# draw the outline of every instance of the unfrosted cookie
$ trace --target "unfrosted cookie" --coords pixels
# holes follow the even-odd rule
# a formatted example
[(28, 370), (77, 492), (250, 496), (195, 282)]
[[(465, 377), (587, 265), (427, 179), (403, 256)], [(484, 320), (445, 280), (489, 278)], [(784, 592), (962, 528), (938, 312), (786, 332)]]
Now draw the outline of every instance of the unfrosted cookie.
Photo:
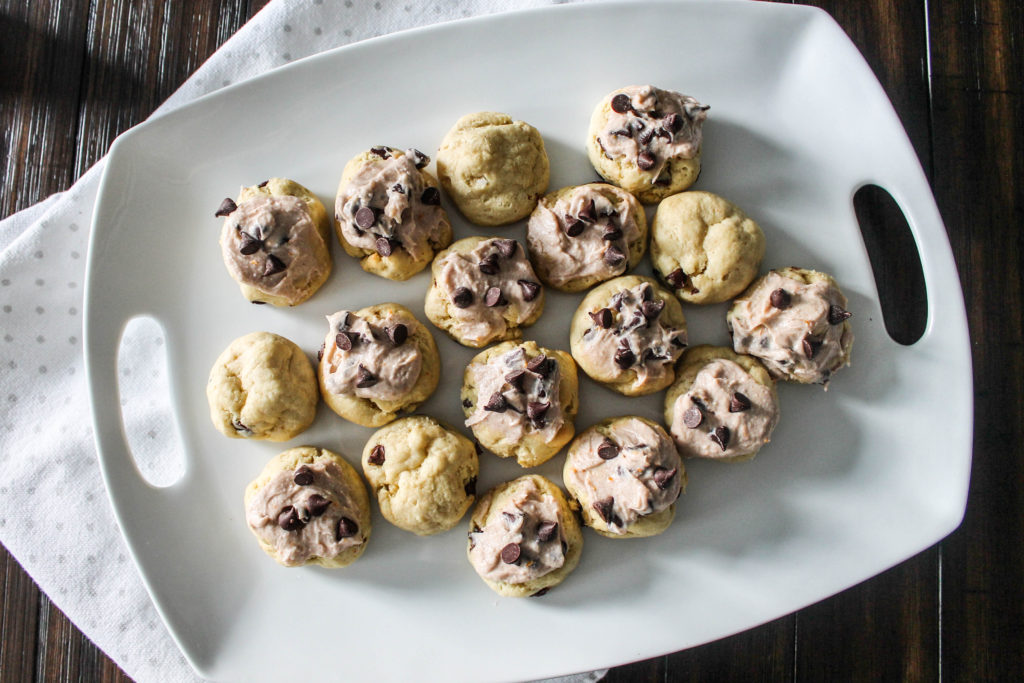
[(364, 551), (371, 534), (371, 517), (366, 487), (356, 470), (339, 455), (328, 450), (309, 446), (301, 446), (281, 453), (269, 462), (258, 477), (246, 488), (244, 500), (246, 521), (264, 551), (281, 564), (289, 567), (315, 563), (328, 568), (343, 567), (355, 561)]
[(336, 232), (346, 253), (360, 260), (361, 267), (368, 272), (393, 280), (403, 281), (419, 272), (430, 262), (436, 252), (450, 244), (452, 237), (450, 222), (443, 207), (437, 181), (424, 169), (430, 159), (416, 149), (402, 150), (381, 146), (361, 153), (348, 162), (344, 168), (335, 203)]
[(341, 310), (327, 317), (328, 331), (320, 353), (318, 374), (321, 392), (327, 405), (342, 417), (363, 426), (376, 427), (392, 422), (400, 413), (413, 411), (435, 391), (440, 377), (440, 363), (437, 347), (429, 330), (405, 307), (395, 303), (384, 303), (355, 311)]
[(607, 419), (589, 428), (576, 437), (569, 448), (563, 471), (563, 480), (570, 494), (578, 501), (584, 523), (602, 535), (612, 538), (646, 537), (662, 533), (673, 521), (676, 500), (685, 488), (687, 479), (685, 470), (671, 438), (660, 425), (641, 417), (627, 416)]
[(644, 395), (656, 392), (671, 384), (675, 376), (673, 367), (687, 342), (686, 321), (679, 301), (650, 278), (639, 276), (621, 276), (594, 288), (582, 301), (573, 317), (570, 332), (570, 344), (572, 356), (587, 375), (611, 389), (628, 396)]
[(308, 428), (315, 416), (318, 399), (316, 380), (310, 361), (299, 347), (286, 338), (267, 332), (254, 332), (234, 340), (219, 356), (210, 372), (206, 390), (212, 422), (217, 429), (229, 437), (276, 441), (289, 440)]
[(682, 300), (696, 304), (718, 303), (729, 300), (743, 291), (756, 276), (765, 251), (764, 235), (760, 227), (741, 210), (726, 199), (708, 192), (690, 191), (668, 197), (659, 204), (652, 222), (651, 259), (655, 269), (661, 277)]
[(686, 350), (679, 363), (676, 382), (668, 389), (665, 402), (665, 418), (680, 454), (686, 457), (699, 457), (723, 461), (740, 461), (752, 459), (762, 446), (768, 443), (779, 418), (779, 406), (775, 383), (766, 369), (754, 357), (735, 353), (730, 348), (701, 345)]
[(822, 272), (793, 267), (788, 267), (772, 271), (752, 284), (733, 304), (727, 314), (727, 323), (736, 352), (749, 354), (761, 360), (773, 377), (804, 383), (827, 384), (838, 369), (849, 363), (853, 337), (847, 300), (832, 277)]
[(501, 484), (487, 492), (479, 501), (471, 517), (467, 554), (472, 567), (490, 588), (501, 595), (512, 597), (540, 596), (564, 580), (578, 565), (583, 543), (582, 531), (571, 506), (560, 488), (540, 475), (526, 475), (512, 481)]
[(591, 163), (603, 178), (635, 194), (643, 203), (653, 203), (685, 189), (694, 183), (699, 174), (703, 124), (708, 107), (689, 96), (649, 85), (625, 87), (614, 91), (601, 100), (592, 114), (587, 140), (587, 150)]
[(549, 178), (549, 161), (540, 133), (532, 126), (522, 121), (515, 121), (505, 113), (479, 112), (463, 116), (445, 135), (437, 155), (437, 170), (442, 185), (468, 220), (478, 225), (495, 226), (511, 223), (527, 216), (547, 189)]
[(425, 300), (425, 312), (429, 320), (464, 345), (478, 348), (494, 342), (520, 338), (522, 334), (521, 328), (532, 325), (543, 312), (544, 292), (522, 246), (514, 239), (470, 237), (458, 241), (438, 255), (432, 266), (432, 283)]
[(575, 431), (574, 419), (578, 409), (578, 381), (575, 363), (567, 352), (539, 347), (534, 341), (520, 343), (506, 342), (490, 348), (477, 355), (466, 368), (461, 396), (466, 422), (482, 445), (501, 457), (515, 457), (520, 466), (529, 467), (539, 465), (554, 456), (572, 437)]
[(475, 445), (466, 437), (426, 416), (413, 416), (398, 420), (374, 433), (364, 447), (362, 458), (363, 471), (379, 503), (382, 515), (394, 525), (420, 535), (431, 535), (451, 529), (464, 515), (474, 500), (479, 467)]
[(542, 280), (549, 285), (566, 292), (578, 292), (630, 270), (638, 264), (646, 251), (647, 223), (643, 208), (633, 195), (617, 187), (604, 183), (593, 183), (584, 185), (566, 187), (542, 197), (527, 223), (527, 242), (532, 260)]
[(332, 264), (329, 248), (330, 222), (324, 206), (314, 194), (300, 184), (284, 178), (272, 178), (256, 186), (242, 188), (237, 200), (225, 199), (215, 215), (226, 217), (220, 238), (222, 257), (229, 273), (238, 283), (243, 295), (253, 303), (291, 306), (301, 303), (313, 295), (328, 278)]

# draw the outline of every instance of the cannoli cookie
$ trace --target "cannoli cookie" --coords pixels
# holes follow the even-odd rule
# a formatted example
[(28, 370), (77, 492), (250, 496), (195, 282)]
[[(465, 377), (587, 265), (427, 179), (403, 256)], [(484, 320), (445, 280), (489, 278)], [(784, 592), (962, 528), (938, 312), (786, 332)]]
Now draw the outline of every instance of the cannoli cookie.
[(461, 396), (467, 424), (482, 445), (501, 457), (515, 457), (520, 466), (529, 467), (539, 465), (554, 456), (574, 435), (574, 421), (578, 408), (578, 382), (575, 364), (567, 352), (541, 348), (532, 341), (519, 343), (507, 342), (490, 348), (474, 357), (466, 369)]
[(212, 422), (217, 429), (228, 437), (276, 441), (286, 441), (296, 436), (310, 426), (314, 419), (318, 400), (316, 380), (310, 361), (302, 350), (290, 340), (269, 332), (255, 332), (236, 339), (221, 353), (210, 372), (206, 389)]
[(312, 296), (328, 278), (332, 264), (329, 248), (330, 228), (328, 215), (321, 201), (306, 188), (291, 180), (280, 178), (272, 178), (256, 186), (242, 188), (237, 200), (225, 199), (215, 215), (226, 218), (220, 239), (223, 260), (231, 277), (237, 281), (243, 294), (252, 303), (268, 303), (278, 306), (295, 306)]
[(250, 483), (245, 492), (245, 518), (263, 550), (281, 564), (288, 567), (316, 564), (329, 568), (343, 567), (355, 561), (364, 551), (371, 534), (371, 517), (366, 487), (356, 470), (339, 455), (325, 449), (303, 446), (284, 451), (270, 461), (256, 480)]
[(639, 276), (622, 276), (598, 286), (584, 298), (573, 317), (570, 332), (571, 355), (587, 375), (611, 389), (627, 396), (646, 395), (661, 390), (675, 379), (674, 365), (687, 343), (686, 322), (679, 301), (650, 278)]
[(322, 395), (329, 407), (342, 417), (362, 426), (377, 427), (392, 421), (401, 413), (413, 411), (435, 391), (440, 377), (440, 363), (436, 344), (427, 327), (418, 321), (408, 309), (396, 303), (385, 303), (354, 311), (341, 310), (327, 317), (328, 331), (319, 356), (319, 382)]
[(403, 151), (388, 147), (375, 147), (358, 155), (345, 165), (335, 204), (336, 231), (346, 253), (360, 260), (361, 267), (368, 272), (393, 280), (404, 281), (419, 272), (430, 262), (436, 252), (450, 244), (452, 237), (451, 225), (441, 203), (437, 180), (424, 169), (430, 159), (415, 148)]
[(363, 471), (378, 501), (382, 515), (395, 526), (422, 536), (443, 532), (455, 526), (475, 500), (475, 489), (479, 470), (478, 457), (474, 443), (466, 437), (426, 416), (413, 416), (398, 420), (374, 433), (364, 447), (362, 458)]
[(541, 278), (546, 284), (566, 292), (578, 292), (630, 270), (638, 264), (646, 251), (647, 223), (643, 208), (633, 195), (617, 187), (604, 183), (593, 183), (563, 188), (544, 197), (533, 211), (527, 225), (527, 242), (532, 260)]
[(544, 292), (523, 248), (513, 239), (470, 237), (458, 241), (438, 255), (432, 266), (432, 283), (426, 297), (425, 312), (428, 319), (463, 345), (478, 348), (494, 342), (521, 338), (521, 328), (531, 325), (541, 316), (544, 304)]
[(849, 364), (853, 337), (847, 300), (832, 277), (824, 273), (792, 267), (772, 271), (752, 284), (732, 305), (727, 314), (727, 323), (736, 352), (749, 354), (761, 360), (773, 377), (803, 383), (827, 384), (838, 369)]
[(766, 369), (754, 357), (734, 353), (730, 348), (701, 345), (686, 350), (680, 361), (677, 380), (667, 391), (665, 403), (665, 419), (680, 454), (686, 457), (699, 457), (723, 461), (742, 461), (752, 459), (764, 444), (768, 443), (779, 418), (779, 406), (775, 383)]
[(612, 538), (644, 537), (659, 534), (667, 528), (674, 518), (676, 500), (685, 489), (687, 478), (685, 470), (672, 440), (660, 425), (640, 417), (628, 416), (607, 419), (582, 432), (570, 445), (563, 471), (563, 480), (570, 494), (578, 501), (584, 523), (602, 535)]
[(668, 197), (659, 204), (652, 222), (651, 260), (658, 274), (682, 300), (696, 304), (718, 303), (729, 300), (743, 291), (756, 276), (765, 251), (765, 240), (761, 228), (737, 207), (723, 198), (708, 192), (690, 191)]
[(611, 93), (601, 100), (592, 115), (587, 141), (587, 150), (591, 163), (602, 177), (634, 194), (645, 204), (653, 203), (688, 188), (699, 176), (703, 124), (709, 107), (686, 95), (646, 85), (625, 87)]
[(512, 597), (540, 596), (562, 581), (578, 564), (583, 542), (581, 529), (569, 502), (557, 485), (540, 475), (526, 475), (491, 489), (478, 502), (471, 517), (467, 555), (473, 568), (490, 588), (501, 595)]
[(540, 133), (532, 126), (522, 121), (515, 121), (505, 113), (479, 112), (460, 118), (444, 137), (437, 155), (438, 174), (442, 185), (468, 220), (478, 225), (495, 226), (511, 223), (527, 216), (547, 189), (549, 178), (549, 161)]

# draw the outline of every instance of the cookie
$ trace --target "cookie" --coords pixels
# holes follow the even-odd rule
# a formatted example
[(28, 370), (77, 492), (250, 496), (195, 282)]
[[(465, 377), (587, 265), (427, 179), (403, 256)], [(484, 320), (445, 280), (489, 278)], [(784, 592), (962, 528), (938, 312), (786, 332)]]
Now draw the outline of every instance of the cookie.
[(738, 354), (728, 348), (702, 345), (685, 350), (679, 364), (676, 381), (667, 392), (665, 402), (665, 419), (680, 454), (686, 457), (698, 457), (724, 461), (742, 461), (752, 459), (762, 446), (768, 443), (779, 418), (779, 404), (774, 381), (763, 365), (751, 356)]
[(765, 240), (761, 228), (732, 203), (710, 192), (690, 191), (668, 197), (659, 204), (651, 225), (651, 259), (656, 272), (683, 301), (696, 304), (718, 303), (729, 300), (742, 292), (756, 276), (765, 251)]
[(382, 515), (395, 526), (422, 536), (443, 532), (456, 525), (473, 503), (479, 467), (475, 445), (468, 438), (426, 416), (413, 416), (398, 420), (374, 433), (364, 447), (362, 458), (363, 471), (379, 504)]
[(470, 237), (458, 241), (438, 255), (432, 266), (432, 283), (425, 300), (425, 312), (428, 319), (463, 345), (478, 348), (494, 342), (521, 338), (521, 328), (531, 325), (540, 317), (544, 306), (544, 292), (522, 246), (513, 239)]
[(522, 467), (532, 467), (549, 460), (571, 439), (575, 431), (574, 421), (578, 408), (578, 381), (575, 363), (567, 352), (543, 348), (531, 341), (518, 343), (506, 342), (490, 348), (475, 356), (465, 370), (461, 397), (467, 424), (482, 445), (500, 457), (514, 457)]
[(481, 226), (498, 226), (514, 222), (529, 215), (540, 197), (546, 192), (550, 176), (549, 161), (541, 135), (534, 127), (522, 121), (515, 121), (505, 113), (479, 112), (460, 118), (444, 137), (437, 154), (437, 169), (442, 186), (468, 220)]
[(328, 406), (343, 418), (365, 427), (379, 427), (396, 419), (400, 413), (411, 412), (428, 398), (436, 389), (440, 376), (440, 361), (435, 341), (426, 326), (419, 322), (406, 307), (393, 303), (384, 303), (355, 311), (341, 310), (327, 317), (328, 331), (319, 356), (319, 381), (321, 393)]
[(226, 217), (220, 238), (223, 261), (230, 275), (239, 285), (243, 296), (253, 303), (280, 306), (294, 306), (310, 298), (328, 278), (332, 265), (329, 247), (330, 227), (328, 215), (322, 203), (312, 192), (296, 182), (282, 178), (272, 178), (256, 186), (242, 188), (237, 200), (225, 199), (215, 215)]
[(803, 383), (827, 384), (838, 369), (849, 364), (853, 337), (847, 300), (832, 277), (822, 272), (793, 267), (788, 267), (772, 271), (753, 283), (732, 305), (727, 314), (727, 323), (736, 352), (749, 354), (761, 360), (774, 378)]
[(687, 188), (694, 183), (699, 174), (703, 124), (709, 107), (689, 96), (649, 85), (625, 87), (614, 91), (601, 100), (592, 114), (586, 145), (590, 161), (602, 177), (634, 194), (645, 204), (653, 203)]
[(627, 396), (646, 395), (663, 389), (674, 381), (674, 364), (686, 345), (687, 338), (685, 318), (679, 301), (651, 278), (639, 276), (623, 276), (606, 282), (588, 293), (573, 316), (570, 332), (570, 344), (572, 356), (587, 375), (611, 389)]
[(310, 361), (299, 347), (286, 338), (267, 332), (254, 332), (234, 340), (218, 357), (210, 373), (206, 389), (212, 423), (217, 429), (228, 437), (276, 441), (286, 441), (303, 432), (314, 420), (318, 399), (316, 380)]
[(647, 223), (643, 207), (630, 193), (605, 182), (563, 188), (547, 195), (541, 199), (527, 223), (527, 243), (532, 261), (545, 284), (567, 292), (578, 292), (630, 270), (638, 264), (646, 251)]
[(285, 451), (271, 460), (256, 479), (247, 486), (244, 498), (245, 518), (263, 550), (281, 564), (289, 567), (314, 564), (329, 568), (340, 568), (350, 564), (363, 554), (372, 531), (369, 501), (365, 485), (356, 470), (339, 455), (328, 450), (309, 446), (302, 446)]
[(416, 149), (402, 150), (381, 146), (361, 153), (348, 162), (344, 168), (335, 203), (335, 226), (338, 237), (347, 254), (360, 260), (360, 266), (366, 271), (392, 280), (403, 281), (418, 273), (429, 264), (436, 251), (448, 246), (452, 239), (452, 229), (444, 208), (436, 179), (424, 169), (430, 159)]
[(563, 581), (577, 566), (582, 550), (583, 540), (582, 531), (568, 500), (558, 486), (540, 475), (525, 475), (517, 479), (499, 485), (487, 492), (476, 505), (471, 518), (467, 554), (472, 567), (490, 588), (501, 595), (512, 597), (540, 596)]
[(686, 472), (672, 440), (660, 425), (641, 417), (627, 416), (604, 420), (579, 434), (570, 445), (563, 470), (563, 480), (571, 496), (578, 501), (584, 523), (602, 535), (612, 538), (646, 537), (662, 533), (674, 519), (676, 500), (686, 487)]

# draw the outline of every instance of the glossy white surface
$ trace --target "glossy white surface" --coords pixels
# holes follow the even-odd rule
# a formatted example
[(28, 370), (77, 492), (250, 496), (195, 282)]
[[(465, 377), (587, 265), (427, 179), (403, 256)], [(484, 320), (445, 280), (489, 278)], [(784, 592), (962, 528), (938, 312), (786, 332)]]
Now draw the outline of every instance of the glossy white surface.
[[(826, 14), (805, 7), (696, 0), (572, 6), (476, 19), (388, 36), (320, 55), (215, 94), (124, 134), (112, 148), (94, 219), (88, 278), (85, 338), (101, 466), (117, 516), (154, 601), (189, 660), (203, 676), (220, 679), (516, 680), (598, 668), (694, 646), (759, 624), (850, 587), (935, 543), (960, 524), (970, 469), (971, 369), (963, 302), (943, 226), (920, 166), (891, 106), (855, 48)], [(273, 175), (293, 178), (318, 193), (329, 209), (344, 162), (370, 145), (415, 146), (433, 157), (444, 132), (463, 114), (486, 109), (506, 112), (540, 129), (552, 162), (551, 189), (595, 179), (582, 146), (591, 110), (607, 91), (638, 82), (689, 93), (711, 106), (698, 189), (713, 191), (737, 203), (761, 224), (769, 244), (763, 268), (797, 265), (831, 272), (849, 297), (856, 337), (852, 367), (839, 372), (827, 393), (814, 386), (780, 386), (782, 420), (772, 443), (750, 464), (688, 463), (690, 485), (669, 531), (653, 540), (614, 541), (588, 532), (580, 568), (543, 599), (500, 599), (477, 578), (465, 557), (465, 528), (423, 539), (389, 526), (376, 511), (374, 535), (365, 556), (346, 570), (284, 569), (262, 554), (244, 523), (241, 492), (269, 458), (289, 445), (308, 443), (340, 451), (356, 464), (370, 430), (348, 424), (322, 406), (314, 427), (288, 445), (227, 440), (210, 425), (204, 391), (210, 365), (231, 339), (261, 329), (286, 335), (315, 357), (330, 312), (388, 301), (401, 301), (421, 317), (429, 274), (396, 284), (365, 273), (334, 243), (335, 271), (323, 289), (300, 307), (285, 310), (247, 305), (220, 262), (216, 209), (222, 198)], [(186, 458), (185, 476), (170, 487), (153, 488), (141, 480), (122, 439), (115, 368), (118, 339), (127, 319), (149, 314), (164, 327), (172, 378), (172, 401)], [(928, 289), (929, 319), (924, 337), (912, 347), (898, 346), (885, 332), (872, 273), (852, 208), (853, 192), (869, 181), (887, 188), (902, 206), (917, 240)], [(440, 388), (421, 412), (461, 425), (458, 391), (463, 367), (474, 354), (433, 329), (445, 364)], [(606, 416), (637, 413), (660, 421), (663, 395), (626, 400), (583, 378), (579, 430)], [(546, 314), (526, 335), (549, 347), (567, 348), (569, 319), (581, 297), (548, 292)], [(724, 306), (685, 307), (691, 343), (725, 343)], [(521, 473), (517, 465), (483, 455), (480, 490)], [(483, 233), (524, 238), (524, 225), (482, 230), (467, 223), (445, 199), (458, 237)], [(561, 455), (536, 470), (560, 482)]]

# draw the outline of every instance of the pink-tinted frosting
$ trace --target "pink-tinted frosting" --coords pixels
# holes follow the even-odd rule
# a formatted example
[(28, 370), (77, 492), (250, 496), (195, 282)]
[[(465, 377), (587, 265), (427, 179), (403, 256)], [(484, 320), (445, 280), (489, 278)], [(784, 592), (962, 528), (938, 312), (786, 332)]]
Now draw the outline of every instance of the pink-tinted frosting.
[[(517, 347), (506, 353), (492, 358), (486, 363), (473, 363), (469, 369), (470, 377), (477, 390), (476, 410), (466, 421), (467, 426), (485, 425), (489, 430), (505, 435), (505, 440), (514, 443), (529, 434), (539, 434), (545, 442), (550, 442), (563, 426), (564, 420), (559, 393), (560, 369), (555, 359), (539, 356), (527, 360), (523, 347)], [(545, 406), (540, 418), (530, 419), (530, 412), (537, 413), (536, 406)], [(536, 370), (530, 370), (528, 364), (532, 361)]]
[[(325, 341), (323, 361), (327, 366), (325, 385), (327, 390), (335, 394), (390, 401), (399, 400), (407, 396), (419, 378), (422, 368), (422, 355), (417, 344), (411, 337), (411, 332), (418, 324), (415, 319), (403, 312), (388, 312), (382, 321), (372, 322), (349, 311), (343, 310), (327, 317), (329, 328)], [(397, 345), (387, 332), (399, 325), (404, 325), (409, 336)], [(351, 345), (351, 349), (338, 348), (339, 335), (344, 335)], [(368, 380), (367, 373), (374, 378)]]

